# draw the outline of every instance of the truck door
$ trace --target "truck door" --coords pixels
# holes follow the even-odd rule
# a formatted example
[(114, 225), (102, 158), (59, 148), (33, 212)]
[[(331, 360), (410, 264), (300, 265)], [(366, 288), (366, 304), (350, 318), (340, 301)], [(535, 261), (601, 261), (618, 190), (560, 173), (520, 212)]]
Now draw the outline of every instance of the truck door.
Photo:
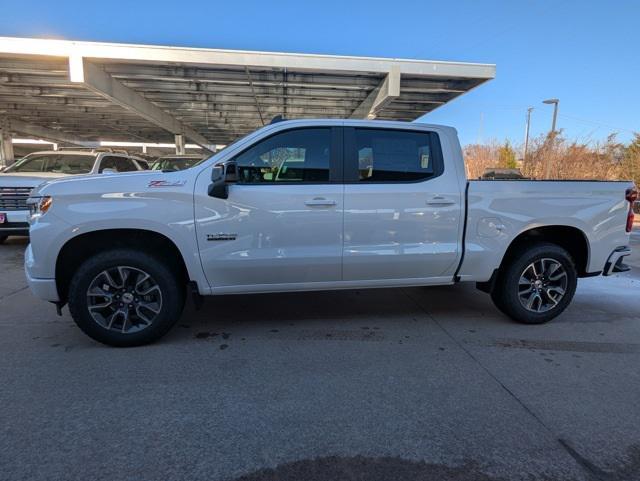
[[(237, 182), (229, 186), (228, 200), (207, 196), (208, 176), (200, 175), (196, 186), (195, 205), (196, 228), (202, 263), (211, 287), (229, 291), (258, 291), (272, 289), (303, 288), (303, 283), (340, 281), (341, 277), (343, 218), (342, 153), (342, 129), (338, 127), (310, 127), (281, 131), (259, 141), (234, 157), (237, 173)], [(238, 286), (250, 286), (243, 289)]]
[(462, 224), (462, 195), (458, 174), (452, 166), (445, 166), (438, 133), (419, 130), (345, 127), (344, 135), (345, 155), (345, 217), (343, 263), (343, 280), (348, 281), (368, 281), (398, 279), (400, 283), (411, 283), (411, 280), (449, 278), (454, 274), (459, 259)]

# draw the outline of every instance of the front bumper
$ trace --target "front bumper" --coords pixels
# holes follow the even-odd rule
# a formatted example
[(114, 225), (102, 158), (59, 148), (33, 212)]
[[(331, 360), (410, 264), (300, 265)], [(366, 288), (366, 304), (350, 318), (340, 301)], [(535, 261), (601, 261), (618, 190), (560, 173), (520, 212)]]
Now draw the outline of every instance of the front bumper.
[(0, 211), (6, 214), (6, 222), (0, 224), (0, 236), (29, 236), (29, 226), (28, 219), (29, 211)]
[(608, 259), (605, 265), (603, 272), (603, 276), (609, 276), (615, 273), (630, 271), (630, 267), (623, 263), (623, 258), (631, 254), (631, 249), (627, 246), (622, 246), (615, 249)]
[(52, 302), (56, 302), (60, 301), (58, 293), (55, 279), (45, 279), (32, 277), (30, 270), (33, 263), (33, 255), (31, 245), (29, 245), (26, 250), (25, 255), (25, 272), (28, 285), (32, 293), (38, 298)]

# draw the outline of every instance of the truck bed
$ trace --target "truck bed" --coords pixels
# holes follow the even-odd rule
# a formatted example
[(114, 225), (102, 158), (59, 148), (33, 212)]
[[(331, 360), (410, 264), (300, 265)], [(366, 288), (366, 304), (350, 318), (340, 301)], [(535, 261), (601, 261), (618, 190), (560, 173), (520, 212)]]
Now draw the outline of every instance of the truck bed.
[(625, 192), (634, 185), (628, 181), (484, 180), (474, 180), (467, 183), (466, 210), (467, 214), (464, 238), (464, 256), (459, 273), (460, 280), (487, 281), (500, 263), (509, 245), (522, 233), (541, 226), (563, 226), (579, 230), (585, 237), (590, 248), (584, 275), (596, 274), (602, 271), (609, 256), (616, 247), (629, 245), (629, 235), (625, 230), (629, 205), (625, 198)]

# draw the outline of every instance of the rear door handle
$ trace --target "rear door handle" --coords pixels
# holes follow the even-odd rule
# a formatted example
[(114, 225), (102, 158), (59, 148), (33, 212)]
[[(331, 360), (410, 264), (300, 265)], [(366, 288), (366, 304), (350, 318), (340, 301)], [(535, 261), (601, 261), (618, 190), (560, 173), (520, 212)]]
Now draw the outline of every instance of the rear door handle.
[(447, 206), (455, 204), (455, 201), (446, 198), (441, 196), (435, 196), (425, 202), (427, 205), (436, 206)]
[(337, 204), (335, 200), (332, 200), (318, 197), (313, 199), (305, 201), (305, 205), (310, 206), (334, 206)]

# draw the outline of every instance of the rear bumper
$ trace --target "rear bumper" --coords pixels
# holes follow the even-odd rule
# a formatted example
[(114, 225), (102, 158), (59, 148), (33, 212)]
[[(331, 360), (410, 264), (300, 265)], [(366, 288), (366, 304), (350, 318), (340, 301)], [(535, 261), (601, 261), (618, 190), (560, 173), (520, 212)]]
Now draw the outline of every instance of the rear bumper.
[(609, 276), (615, 273), (628, 271), (630, 268), (622, 262), (623, 258), (631, 254), (631, 249), (627, 246), (622, 246), (615, 249), (608, 259), (605, 265), (603, 272), (603, 276)]
[(53, 302), (59, 301), (59, 297), (55, 279), (45, 279), (32, 277), (30, 270), (30, 268), (33, 263), (33, 256), (30, 244), (25, 251), (25, 272), (28, 285), (32, 293), (37, 297), (41, 299)]

